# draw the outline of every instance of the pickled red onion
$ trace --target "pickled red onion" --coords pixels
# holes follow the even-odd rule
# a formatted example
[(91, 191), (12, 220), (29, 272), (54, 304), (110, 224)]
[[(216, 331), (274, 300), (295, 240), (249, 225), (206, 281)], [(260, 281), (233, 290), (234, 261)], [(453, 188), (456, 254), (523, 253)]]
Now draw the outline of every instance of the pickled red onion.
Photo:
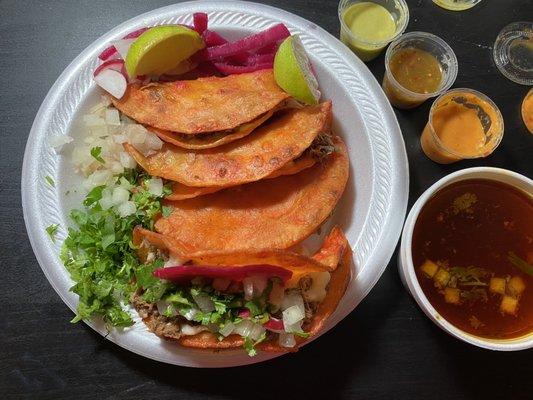
[(198, 53), (198, 57), (208, 60), (213, 60), (231, 56), (248, 51), (262, 48), (273, 43), (275, 43), (291, 35), (290, 33), (284, 24), (279, 23), (261, 32), (247, 36), (234, 42), (224, 44), (217, 46), (207, 48)]
[(204, 13), (198, 12), (200, 13), (195, 13), (193, 14), (193, 18), (194, 30), (195, 30), (200, 34), (201, 34), (207, 29), (208, 23), (208, 17), (206, 13)]

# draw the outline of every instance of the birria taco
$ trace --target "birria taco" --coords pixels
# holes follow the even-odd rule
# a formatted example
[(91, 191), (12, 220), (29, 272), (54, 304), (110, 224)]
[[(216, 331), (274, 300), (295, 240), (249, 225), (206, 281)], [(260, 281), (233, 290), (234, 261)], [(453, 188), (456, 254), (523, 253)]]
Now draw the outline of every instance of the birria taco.
[(181, 201), (165, 201), (165, 208), (170, 211), (170, 215), (160, 218), (155, 224), (156, 231), (174, 240), (178, 246), (182, 246), (182, 253), (187, 254), (205, 251), (225, 251), (230, 252), (260, 249), (286, 249), (302, 241), (315, 231), (333, 211), (344, 190), (349, 175), (349, 166), (346, 148), (339, 136), (332, 139), (335, 150), (322, 161), (296, 174), (264, 180)]
[(121, 99), (110, 97), (115, 107), (123, 113), (139, 123), (163, 130), (190, 135), (198, 135), (217, 132), (231, 133), (230, 131), (265, 115), (290, 97), (275, 82), (273, 71), (269, 69), (246, 74), (201, 78), (195, 80), (151, 83), (147, 85), (130, 84)]
[(132, 303), (149, 329), (160, 337), (176, 341), (183, 346), (207, 349), (224, 349), (244, 346), (252, 356), (257, 349), (265, 351), (294, 351), (307, 340), (318, 334), (326, 321), (336, 308), (345, 291), (351, 275), (351, 252), (345, 237), (339, 228), (335, 227), (326, 238), (320, 250), (311, 257), (284, 250), (244, 251), (232, 253), (220, 253), (214, 252), (195, 255), (187, 262), (175, 259), (172, 244), (162, 235), (139, 228), (134, 233), (134, 242), (139, 248), (139, 257), (146, 263), (156, 258), (166, 258), (165, 264), (154, 270), (152, 275), (163, 282), (163, 294), (157, 303), (147, 302), (142, 289), (133, 295)]
[(331, 102), (325, 102), (317, 106), (287, 109), (255, 130), (252, 134), (234, 142), (214, 148), (202, 150), (189, 150), (165, 143), (161, 149), (145, 156), (132, 145), (125, 142), (124, 147), (143, 169), (153, 176), (157, 176), (193, 187), (234, 186), (263, 179), (289, 162), (299, 157), (317, 138), (320, 134), (329, 134), (331, 129)]

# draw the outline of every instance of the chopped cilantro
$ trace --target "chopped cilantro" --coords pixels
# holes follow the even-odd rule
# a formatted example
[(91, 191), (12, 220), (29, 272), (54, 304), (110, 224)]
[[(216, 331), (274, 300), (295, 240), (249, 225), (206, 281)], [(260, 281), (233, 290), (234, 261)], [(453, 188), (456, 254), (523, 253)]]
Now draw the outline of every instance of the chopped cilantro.
[(520, 269), (527, 274), (531, 276), (533, 276), (533, 265), (529, 263), (525, 260), (516, 255), (514, 252), (510, 251), (509, 253), (508, 251), (508, 260), (515, 266)]
[(57, 232), (59, 225), (57, 224), (50, 224), (46, 229), (46, 231), (53, 242), (55, 242), (55, 236)]
[[(130, 315), (122, 309), (121, 302), (127, 302), (131, 294), (142, 283), (148, 285), (144, 295), (148, 301), (158, 301), (167, 289), (168, 284), (151, 276), (152, 270), (162, 265), (161, 259), (149, 265), (140, 265), (135, 253), (136, 249), (132, 243), (132, 233), (135, 226), (140, 225), (151, 230), (153, 226), (153, 218), (161, 212), (160, 198), (152, 195), (141, 187), (136, 187), (132, 199), (137, 207), (137, 213), (122, 218), (112, 208), (104, 210), (100, 205), (104, 186), (97, 186), (89, 192), (84, 201), (84, 209), (71, 211), (70, 216), (76, 227), (69, 228), (61, 253), (61, 258), (75, 284), (70, 290), (79, 295), (79, 303), (76, 317), (73, 322), (101, 315), (107, 324), (121, 327), (130, 326), (133, 322)], [(122, 176), (134, 185), (141, 176), (136, 171), (128, 170)], [(140, 282), (136, 285), (131, 282)]]
[(173, 207), (166, 206), (162, 206), (162, 213), (163, 217), (169, 217), (171, 214), (173, 209), (171, 208)]
[(101, 156), (102, 148), (99, 146), (91, 148), (90, 152), (91, 156), (97, 160), (99, 162), (103, 164), (105, 163), (104, 159)]
[(257, 355), (257, 351), (254, 346), (255, 346), (255, 344), (250, 338), (246, 337), (244, 340), (244, 344), (243, 346), (247, 352), (250, 357), (255, 357), (253, 356)]
[(55, 182), (52, 177), (51, 178), (48, 174), (45, 178), (46, 181), (50, 186), (55, 187)]

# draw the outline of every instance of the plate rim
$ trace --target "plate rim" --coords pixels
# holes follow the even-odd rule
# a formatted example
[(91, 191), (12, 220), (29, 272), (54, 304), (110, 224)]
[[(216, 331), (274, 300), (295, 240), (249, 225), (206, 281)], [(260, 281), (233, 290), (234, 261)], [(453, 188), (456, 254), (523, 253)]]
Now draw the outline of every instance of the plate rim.
[[(108, 31), (88, 45), (63, 71), (51, 87), (38, 110), (29, 134), (25, 149), (21, 177), (21, 191), (24, 220), (29, 240), (40, 267), (51, 285), (67, 307), (74, 311), (69, 301), (51, 277), (50, 271), (45, 267), (46, 263), (42, 240), (44, 235), (36, 235), (36, 222), (30, 218), (31, 184), (38, 185), (29, 166), (31, 162), (30, 157), (36, 150), (36, 141), (32, 139), (46, 126), (44, 117), (55, 103), (70, 75), (76, 76), (82, 73), (76, 68), (91, 53), (108, 43), (110, 38), (124, 33), (134, 25), (151, 18), (161, 18), (163, 14), (172, 13), (178, 16), (191, 14), (191, 8), (199, 10), (203, 7), (223, 9), (229, 7), (252, 7), (256, 13), (262, 9), (269, 18), (277, 20), (279, 15), (298, 24), (306, 24), (316, 30), (315, 39), (333, 45), (334, 51), (347, 61), (350, 66), (362, 74), (364, 83), (370, 86), (379, 103), (379, 108), (385, 111), (382, 116), (383, 124), (390, 127), (393, 132), (387, 133), (391, 142), (396, 144), (390, 148), (391, 164), (398, 168), (391, 179), (391, 189), (389, 206), (395, 206), (394, 210), (389, 209), (374, 247), (368, 257), (367, 263), (372, 262), (375, 273), (351, 309), (342, 316), (336, 312), (331, 317), (331, 328), (353, 311), (372, 289), (383, 274), (397, 246), (406, 212), (409, 192), (409, 170), (407, 154), (401, 130), (394, 112), (378, 83), (366, 65), (336, 38), (324, 29), (314, 23), (287, 11), (272, 6), (244, 1), (189, 1), (155, 9), (126, 20)], [(220, 364), (209, 365), (187, 364), (160, 358), (142, 351), (125, 343), (120, 343), (111, 335), (107, 335), (108, 340), (132, 352), (157, 361), (178, 365), (197, 367), (225, 367), (252, 364), (274, 358), (280, 355), (264, 355), (234, 365)], [(83, 321), (90, 327), (103, 335), (94, 321)], [(372, 190), (371, 202), (375, 196)], [(317, 337), (329, 330), (320, 333)]]

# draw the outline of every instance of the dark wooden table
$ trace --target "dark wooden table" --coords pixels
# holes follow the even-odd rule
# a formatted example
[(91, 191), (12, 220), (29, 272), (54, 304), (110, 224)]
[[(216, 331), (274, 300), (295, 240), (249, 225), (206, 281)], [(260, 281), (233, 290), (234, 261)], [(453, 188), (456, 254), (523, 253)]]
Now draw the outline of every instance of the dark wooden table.
[[(376, 287), (357, 309), (332, 331), (299, 353), (261, 364), (237, 369), (203, 370), (174, 367), (148, 360), (122, 349), (102, 337), (83, 324), (71, 325), (72, 313), (62, 302), (45, 279), (32, 252), (23, 224), (20, 195), (20, 176), (24, 147), (35, 113), (51, 85), (71, 60), (98, 36), (130, 17), (170, 3), (166, 1), (145, 0), (39, 1), (0, 0), (0, 130), (2, 137), (0, 148), (1, 193), (0, 214), (0, 399), (59, 399), (69, 398), (128, 399), (249, 399), (294, 398), (421, 399), (533, 399), (533, 350), (511, 353), (496, 353), (469, 346), (447, 335), (428, 320), (403, 288), (397, 274), (396, 254)], [(459, 59), (460, 70), (455, 87), (470, 87), (484, 92), (498, 104), (504, 116), (506, 128), (503, 142), (494, 154), (486, 159), (443, 166), (432, 163), (421, 154), (418, 138), (427, 118), (430, 102), (412, 111), (396, 111), (405, 140), (410, 163), (410, 206), (429, 185), (450, 172), (467, 167), (486, 165), (508, 168), (533, 178), (533, 139), (522, 123), (518, 109), (529, 88), (512, 83), (499, 74), (492, 61), (492, 45), (499, 30), (512, 21), (533, 20), (533, 2), (529, 0), (485, 0), (470, 11), (459, 13), (443, 11), (428, 0), (410, 0), (411, 15), (408, 31), (419, 30), (438, 34), (453, 47)], [(338, 35), (337, 1), (311, 0), (274, 0), (267, 2), (308, 19)], [(384, 75), (382, 56), (368, 65), (378, 80)]]

